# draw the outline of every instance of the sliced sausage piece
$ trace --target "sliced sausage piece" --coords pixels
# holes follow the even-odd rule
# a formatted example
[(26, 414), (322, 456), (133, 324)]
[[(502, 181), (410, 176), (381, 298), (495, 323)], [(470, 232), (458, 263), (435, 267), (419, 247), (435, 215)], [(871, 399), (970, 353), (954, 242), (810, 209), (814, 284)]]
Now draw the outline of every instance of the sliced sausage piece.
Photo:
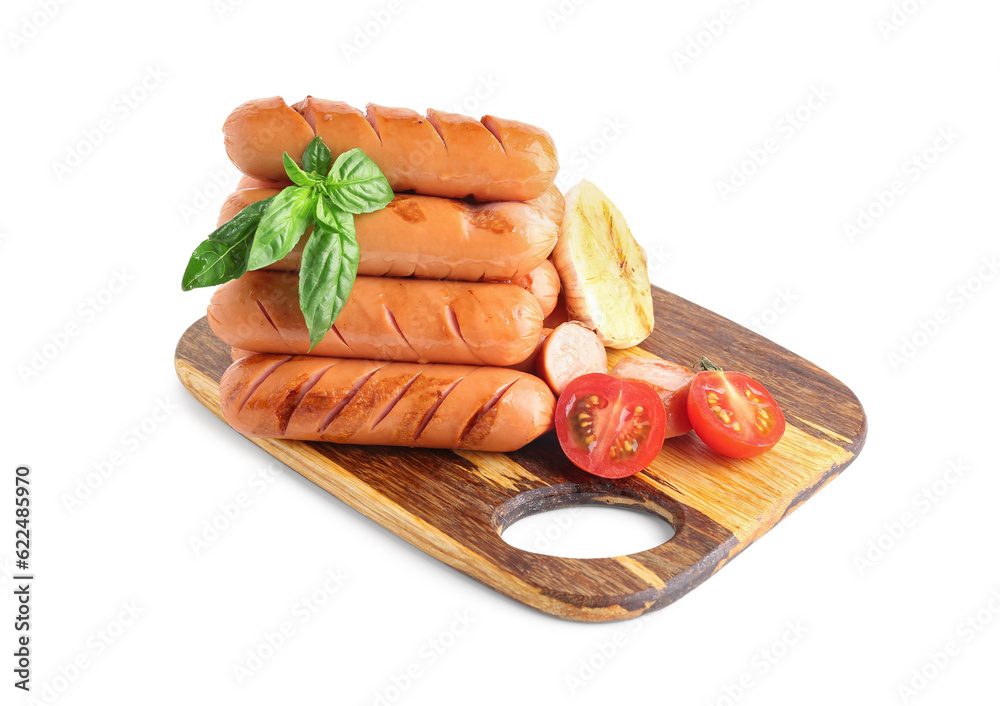
[(231, 358), (233, 362), (256, 354), (257, 352), (239, 348), (233, 347), (231, 349)]
[[(528, 292), (512, 284), (437, 281), (372, 277), (358, 277), (346, 304), (331, 329), (311, 353), (315, 355), (386, 360), (504, 366), (519, 363), (532, 353), (540, 336), (542, 316), (537, 300)], [(230, 346), (267, 353), (310, 354), (308, 331), (299, 306), (298, 275), (290, 273), (253, 271), (216, 289), (208, 309), (208, 320), (215, 334)]]
[(692, 429), (687, 412), (687, 399), (691, 382), (696, 375), (693, 371), (665, 360), (634, 357), (630, 356), (621, 359), (611, 371), (610, 375), (623, 379), (645, 382), (655, 389), (663, 401), (667, 415), (665, 439), (686, 434)]
[(503, 368), (404, 363), (318, 357), (257, 354), (235, 361), (221, 378), (220, 395), (224, 417), (234, 429), (248, 436), (333, 442), (503, 452), (517, 450), (552, 428), (555, 399), (546, 385), (534, 376)]
[(548, 317), (555, 309), (559, 300), (561, 285), (558, 273), (552, 262), (546, 259), (541, 262), (536, 268), (524, 276), (511, 281), (532, 293), (540, 304), (544, 317)]
[[(509, 280), (526, 276), (545, 262), (558, 240), (559, 229), (540, 208), (527, 203), (505, 202), (478, 204), (427, 196), (398, 195), (384, 210), (356, 216), (355, 225), (361, 256), (358, 273), (364, 275), (471, 281), (490, 280)], [(278, 194), (280, 190), (267, 188), (253, 188), (236, 191), (224, 203), (219, 219), (220, 225), (251, 204)], [(285, 259), (266, 267), (278, 271), (298, 271), (308, 236), (304, 236)], [(558, 277), (553, 267), (551, 275), (558, 285)]]
[(607, 373), (608, 369), (606, 350), (594, 331), (577, 322), (567, 322), (558, 326), (549, 334), (541, 348), (537, 362), (537, 373), (557, 395), (561, 394), (567, 385), (574, 379), (588, 373)]

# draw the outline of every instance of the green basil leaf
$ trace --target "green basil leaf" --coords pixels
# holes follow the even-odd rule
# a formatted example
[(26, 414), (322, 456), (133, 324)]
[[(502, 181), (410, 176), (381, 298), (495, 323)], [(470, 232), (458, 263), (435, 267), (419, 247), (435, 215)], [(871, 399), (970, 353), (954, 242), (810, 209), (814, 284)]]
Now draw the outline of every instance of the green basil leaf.
[(321, 138), (317, 135), (309, 144), (304, 152), (302, 163), (303, 169), (307, 172), (314, 173), (322, 177), (328, 176), (332, 160), (332, 154)]
[(306, 229), (312, 224), (318, 195), (315, 189), (300, 186), (286, 188), (276, 195), (261, 221), (249, 255), (248, 268), (254, 271), (283, 259), (294, 247)]
[(182, 278), (182, 291), (189, 291), (196, 288), (221, 284), (241, 276), (246, 272), (248, 259), (254, 239), (254, 235), (264, 215), (275, 196), (247, 206), (229, 221), (221, 226), (194, 250)]
[(342, 154), (338, 157), (325, 181), (327, 192), (334, 206), (353, 214), (368, 213), (382, 209), (392, 201), (394, 194), (388, 181), (377, 165), (360, 149), (356, 148)]
[(289, 155), (286, 151), (283, 155), (283, 162), (286, 173), (291, 181), (299, 186), (310, 187), (323, 182), (323, 177), (310, 174), (299, 167)]
[(299, 276), (299, 289), (300, 307), (308, 327), (311, 350), (324, 338), (346, 303), (354, 283), (360, 258), (354, 224), (354, 216), (341, 210), (325, 198), (318, 201), (313, 231), (304, 248)]

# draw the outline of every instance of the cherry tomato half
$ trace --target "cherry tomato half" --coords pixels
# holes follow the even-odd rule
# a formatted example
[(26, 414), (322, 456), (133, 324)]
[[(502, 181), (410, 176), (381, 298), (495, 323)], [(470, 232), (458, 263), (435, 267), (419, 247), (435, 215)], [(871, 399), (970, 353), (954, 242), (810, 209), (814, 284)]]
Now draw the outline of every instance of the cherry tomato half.
[(663, 447), (666, 417), (662, 401), (653, 388), (644, 383), (617, 379), (601, 372), (579, 376), (568, 384), (558, 399), (555, 414), (555, 427), (560, 444), (569, 459), (578, 467), (595, 475), (607, 478), (622, 478), (633, 474), (649, 465)]
[(758, 455), (772, 448), (783, 435), (785, 428), (784, 416), (774, 399), (762, 385), (746, 374), (722, 370), (703, 357), (701, 363), (706, 369), (693, 379), (688, 397), (688, 415), (695, 432), (714, 452), (733, 458), (746, 458)]

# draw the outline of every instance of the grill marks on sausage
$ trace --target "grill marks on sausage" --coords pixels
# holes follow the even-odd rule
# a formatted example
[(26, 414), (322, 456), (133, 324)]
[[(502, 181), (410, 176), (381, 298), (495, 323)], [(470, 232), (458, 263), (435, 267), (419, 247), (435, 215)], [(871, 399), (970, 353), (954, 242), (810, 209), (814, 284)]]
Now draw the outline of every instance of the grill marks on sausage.
[(307, 115), (306, 111), (308, 102), (311, 96), (308, 96), (298, 103), (292, 105), (291, 108), (303, 118), (312, 130), (314, 135), (316, 135), (316, 115), (314, 111), (310, 111)]
[(276, 360), (265, 369), (251, 384), (247, 385), (242, 396), (237, 405), (237, 413), (239, 413), (259, 387), (281, 366), (291, 360), (295, 356), (287, 356), (280, 359)]
[(466, 215), (467, 221), (476, 228), (480, 230), (487, 230), (496, 234), (508, 233), (515, 230), (515, 225), (511, 222), (509, 218), (496, 209), (481, 207), (474, 207), (469, 209)]
[(486, 204), (472, 204), (462, 201), (453, 201), (453, 206), (460, 211), (466, 222), (475, 229), (489, 231), (495, 234), (504, 234), (519, 232), (518, 225), (496, 208), (491, 208)]
[(256, 297), (253, 298), (262, 314), (281, 340), (284, 346), (289, 350), (293, 350), (284, 337), (279, 329), (274, 322), (267, 309), (260, 299)]
[[(483, 404), (469, 420), (462, 432), (459, 438), (459, 443), (464, 443), (470, 435), (491, 410), (495, 407), (510, 388), (518, 382), (518, 378), (496, 391), (493, 396)], [(479, 431), (474, 438), (469, 439), (470, 443), (474, 444), (483, 438), (488, 434), (491, 425), (487, 425), (485, 429)]]
[(436, 413), (445, 400), (451, 393), (467, 376), (463, 376), (452, 382), (443, 392), (442, 390), (437, 399), (430, 407), (415, 432), (411, 442), (416, 443), (433, 418)]
[(466, 347), (473, 356), (481, 362), (481, 359), (471, 347), (466, 340), (462, 333), (457, 314), (454, 309), (453, 305), (449, 302), (446, 309), (446, 320), (449, 328), (452, 332)]
[(387, 321), (396, 333), (405, 344), (414, 354), (416, 360), (420, 361), (425, 358), (420, 353), (419, 354), (406, 337), (402, 330), (399, 326), (393, 312), (389, 309), (387, 305), (383, 304), (383, 307)]
[(484, 126), (494, 137), (506, 156), (507, 151), (502, 139), (499, 127), (493, 119), (488, 116), (482, 119), (481, 121)]
[(331, 330), (338, 338), (345, 347), (353, 353), (353, 351), (351, 347), (337, 327), (335, 323), (331, 324)]
[(318, 430), (319, 435), (324, 434), (330, 426), (336, 419), (347, 405), (351, 402), (365, 384), (384, 366), (380, 366), (374, 370), (369, 372), (357, 379), (347, 393), (327, 415), (323, 419)]
[(403, 385), (378, 417), (370, 426), (370, 431), (374, 431), (377, 426), (387, 417), (396, 406), (413, 384), (421, 377), (422, 373), (418, 373)]
[(409, 198), (405, 196), (398, 196), (391, 201), (387, 208), (400, 218), (409, 223), (413, 223), (422, 222), (427, 220), (426, 215), (416, 199)]
[(464, 341), (456, 313), (450, 301), (447, 306), (446, 317), (449, 328), (455, 336)]
[[(518, 437), (525, 443), (545, 430), (538, 413), (551, 414), (552, 396), (540, 381), (530, 376), (489, 367), (387, 363), (326, 357), (257, 354), (232, 364), (220, 381), (223, 415), (237, 429), (250, 436), (298, 439), (343, 443), (365, 443), (462, 449), (516, 447)], [(526, 426), (517, 421), (524, 414)]]
[(374, 105), (369, 104), (366, 109), (366, 118), (381, 146), (382, 140), (378, 125), (378, 118), (374, 110)]
[(427, 111), (426, 116), (426, 122), (429, 123), (445, 148), (446, 152), (448, 151), (448, 147), (439, 119), (436, 114), (431, 111)]
[(279, 421), (281, 435), (285, 434), (291, 417), (298, 411), (299, 407), (306, 396), (319, 381), (322, 376), (337, 363), (333, 363), (315, 371), (303, 380), (299, 385), (291, 386), (276, 409), (276, 415)]
[(253, 298), (262, 314), (275, 331), (278, 332), (278, 329), (266, 308), (259, 298), (255, 297)]

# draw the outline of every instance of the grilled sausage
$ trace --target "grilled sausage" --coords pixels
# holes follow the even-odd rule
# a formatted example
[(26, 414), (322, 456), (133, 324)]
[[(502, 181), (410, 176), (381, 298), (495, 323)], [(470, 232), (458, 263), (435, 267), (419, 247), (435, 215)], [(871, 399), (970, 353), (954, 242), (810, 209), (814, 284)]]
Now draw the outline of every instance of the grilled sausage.
[(243, 358), (246, 358), (256, 354), (257, 352), (239, 348), (233, 347), (231, 349), (231, 360), (234, 362)]
[(334, 156), (359, 147), (380, 167), (394, 190), (454, 198), (472, 197), (479, 201), (524, 201), (541, 196), (553, 184), (559, 166), (551, 136), (541, 129), (515, 121), (486, 116), (482, 120), (429, 109), (425, 117), (406, 109), (368, 105), (367, 115), (344, 103), (308, 97), (291, 108), (278, 97), (250, 101), (238, 107), (227, 119), (223, 128), (227, 153), (241, 171), (259, 179), (282, 181), (286, 178), (282, 158), (285, 151), (298, 163), (314, 134), (321, 137)]
[(516, 450), (552, 428), (555, 399), (544, 383), (534, 376), (503, 368), (403, 363), (302, 356), (257, 354), (235, 361), (221, 378), (220, 395), (224, 417), (235, 430), (249, 436), (349, 443), (504, 452)]
[(512, 282), (531, 292), (537, 298), (543, 313), (543, 317), (548, 317), (555, 309), (558, 303), (561, 287), (559, 275), (552, 262), (546, 259), (541, 262), (536, 268), (523, 277), (512, 280)]
[[(473, 281), (486, 280), (509, 280), (526, 276), (545, 262), (557, 242), (560, 230), (537, 205), (514, 202), (496, 202), (488, 204), (470, 204), (463, 201), (416, 195), (398, 195), (384, 210), (355, 216), (355, 227), (361, 255), (358, 271), (361, 275)], [(219, 217), (220, 225), (251, 204), (278, 194), (280, 190), (269, 188), (252, 188), (235, 191), (225, 202)], [(298, 271), (308, 236), (304, 236), (286, 258), (265, 268), (277, 271)]]
[[(236, 190), (238, 191), (248, 189), (266, 188), (280, 190), (293, 184), (286, 179), (281, 181), (273, 181), (260, 179), (246, 175), (243, 175), (237, 185)], [(563, 199), (563, 210), (565, 206), (565, 202)], [(220, 226), (222, 221), (220, 220)]]
[[(522, 362), (508, 366), (501, 366), (510, 369), (528, 373), (535, 375), (537, 367), (536, 364), (543, 344), (551, 329), (543, 329), (537, 345), (532, 353)], [(240, 348), (231, 347), (231, 358), (232, 362), (258, 354), (258, 352)]]
[[(359, 276), (343, 309), (331, 329), (311, 353), (315, 355), (384, 360), (506, 366), (521, 362), (532, 353), (540, 336), (542, 318), (539, 304), (531, 294), (513, 284), (437, 281)], [(230, 346), (266, 353), (309, 354), (309, 334), (299, 306), (298, 276), (290, 273), (253, 271), (216, 289), (208, 309), (209, 323), (218, 337)]]
[[(554, 184), (539, 197), (524, 202), (538, 207), (557, 227), (561, 226), (565, 211), (565, 198), (557, 186)], [(263, 188), (281, 189), (293, 184), (286, 177), (280, 181), (263, 180), (243, 174), (237, 185), (236, 190)], [(230, 218), (235, 214), (230, 214), (225, 220)]]

